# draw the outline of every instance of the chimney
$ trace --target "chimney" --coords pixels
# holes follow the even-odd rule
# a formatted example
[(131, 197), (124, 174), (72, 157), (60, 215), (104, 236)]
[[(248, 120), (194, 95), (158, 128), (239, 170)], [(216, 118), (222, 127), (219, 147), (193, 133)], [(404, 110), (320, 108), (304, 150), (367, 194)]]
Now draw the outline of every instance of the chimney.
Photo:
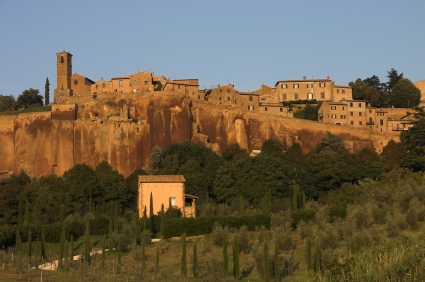
[(327, 79), (330, 80), (330, 76), (328, 74)]
[(303, 76), (303, 79), (306, 80), (306, 76)]

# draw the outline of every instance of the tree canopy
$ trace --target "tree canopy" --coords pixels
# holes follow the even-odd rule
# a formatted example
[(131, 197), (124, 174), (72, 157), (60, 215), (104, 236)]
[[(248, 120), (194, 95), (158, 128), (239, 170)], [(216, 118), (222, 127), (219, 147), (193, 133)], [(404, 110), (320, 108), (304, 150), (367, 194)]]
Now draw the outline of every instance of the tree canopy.
[(392, 89), (392, 91), (389, 96), (390, 104), (397, 108), (411, 108), (415, 107), (419, 104), (421, 96), (420, 90), (407, 78), (401, 78), (397, 82)]
[(17, 101), (17, 107), (20, 108), (27, 109), (31, 106), (36, 105), (43, 106), (43, 98), (44, 97), (39, 94), (39, 90), (37, 89), (30, 88), (30, 89), (24, 91), (18, 96)]

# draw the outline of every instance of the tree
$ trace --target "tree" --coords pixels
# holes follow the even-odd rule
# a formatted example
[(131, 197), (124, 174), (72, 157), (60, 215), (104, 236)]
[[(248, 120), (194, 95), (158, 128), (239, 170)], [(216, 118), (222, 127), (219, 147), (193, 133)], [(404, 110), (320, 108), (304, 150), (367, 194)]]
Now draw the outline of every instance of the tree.
[(408, 153), (408, 157), (407, 166), (417, 171), (424, 170), (425, 168), (425, 111), (420, 107), (417, 114), (415, 114), (416, 119), (413, 123), (414, 125), (408, 130), (402, 132), (400, 136), (401, 142), (406, 149)]
[(152, 174), (156, 172), (160, 167), (162, 155), (162, 150), (157, 144), (152, 150), (150, 155), (149, 158), (147, 169), (148, 174)]
[(265, 282), (269, 282), (270, 280), (270, 268), (269, 264), (268, 247), (267, 242), (264, 242), (264, 280)]
[(389, 171), (393, 169), (398, 168), (404, 166), (407, 161), (408, 156), (406, 148), (405, 148), (401, 142), (395, 142), (394, 140), (390, 140), (387, 145), (383, 148), (381, 155), (382, 162), (385, 168)]
[(91, 264), (91, 259), (90, 255), (91, 249), (90, 229), (90, 223), (87, 219), (86, 224), (85, 238), (84, 251), (84, 258), (87, 264)]
[(185, 278), (186, 276), (187, 278), (187, 269), (186, 252), (186, 235), (184, 232), (181, 237), (182, 245), (182, 249), (181, 266), (181, 276)]
[(17, 104), (18, 108), (28, 109), (31, 106), (36, 105), (43, 106), (43, 97), (39, 94), (39, 90), (37, 89), (30, 88), (30, 89), (24, 91), (18, 96), (17, 100)]
[(153, 204), (153, 200), (152, 191), (150, 194), (150, 203), (149, 220), (149, 229), (151, 233), (154, 233), (154, 219)]
[(240, 144), (236, 143), (229, 146), (223, 150), (222, 155), (223, 159), (227, 161), (231, 161), (236, 157), (243, 156), (247, 156), (247, 154), (246, 149), (242, 149), (239, 145)]
[(198, 264), (197, 247), (197, 240), (195, 239), (193, 250), (193, 272), (194, 278), (197, 278), (198, 276)]
[(50, 92), (49, 85), (50, 85), (48, 77), (46, 78), (45, 89), (45, 105), (51, 104), (50, 103)]
[(397, 108), (411, 108), (415, 107), (419, 104), (421, 96), (421, 92), (409, 79), (405, 78), (401, 78), (394, 86), (389, 96), (390, 104)]
[(321, 105), (321, 103), (320, 103), (316, 105), (307, 104), (304, 108), (297, 110), (294, 114), (294, 118), (310, 120), (315, 121), (319, 120), (318, 119), (318, 111)]
[(281, 281), (280, 280), (280, 276), (279, 259), (279, 244), (277, 240), (275, 242), (274, 259), (274, 278), (275, 282)]
[(0, 95), (0, 112), (6, 111), (10, 111), (15, 110), (16, 104), (15, 97), (12, 95), (6, 96)]
[(367, 78), (363, 80), (368, 86), (373, 88), (377, 90), (380, 95), (385, 91), (385, 84), (380, 82), (380, 80), (378, 76), (374, 75), (371, 77)]
[(223, 274), (225, 278), (228, 276), (229, 269), (228, 268), (228, 261), (227, 244), (227, 238), (224, 238), (223, 241)]
[(398, 71), (392, 68), (391, 69), (391, 70), (386, 73), (388, 73), (387, 78), (388, 78), (387, 87), (388, 94), (392, 94), (391, 93), (394, 87), (403, 77), (403, 73), (399, 74), (398, 75)]
[(99, 184), (99, 191), (94, 191), (93, 200), (96, 197), (95, 203), (102, 203), (112, 201), (120, 203), (125, 203), (128, 199), (126, 198), (128, 194), (127, 187), (125, 183), (124, 176), (120, 174), (117, 170), (113, 169), (111, 165), (107, 161), (103, 161), (99, 163), (94, 172), (95, 172), (96, 177)]
[(240, 274), (239, 263), (239, 250), (238, 245), (237, 236), (234, 236), (233, 245), (233, 270), (234, 278), (237, 280)]
[(335, 154), (338, 150), (342, 149), (346, 149), (345, 148), (344, 140), (340, 137), (335, 135), (329, 132), (326, 132), (327, 136), (322, 139), (320, 144), (321, 148), (320, 153), (330, 153), (331, 155)]
[(359, 78), (354, 82), (350, 82), (349, 84), (352, 88), (352, 93), (353, 99), (358, 100), (364, 100), (373, 105), (377, 104), (380, 98), (380, 94), (377, 89), (374, 88), (370, 86), (364, 81)]
[(261, 154), (267, 155), (281, 155), (283, 152), (283, 147), (281, 143), (278, 140), (274, 139), (267, 139), (263, 144), (261, 150)]

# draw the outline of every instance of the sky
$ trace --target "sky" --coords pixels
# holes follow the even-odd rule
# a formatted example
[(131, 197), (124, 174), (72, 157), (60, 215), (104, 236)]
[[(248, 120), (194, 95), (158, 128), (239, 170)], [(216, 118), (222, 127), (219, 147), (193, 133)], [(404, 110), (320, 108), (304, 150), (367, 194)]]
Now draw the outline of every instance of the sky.
[(238, 91), (251, 91), (258, 88), (263, 84), (273, 86), (280, 80), (330, 77), (336, 84), (345, 85), (352, 81), (377, 75), (383, 83), (387, 81), (387, 73), (392, 67), (414, 82), (425, 79), (425, 0), (396, 1), (392, 0), (338, 0), (278, 1), (226, 0), (202, 1), (198, 0), (112, 1), (50, 1), (0, 0), (0, 95), (17, 95), (30, 88), (38, 89), (43, 96), (46, 77), (50, 80), (50, 97), (56, 87), (56, 53), (65, 50), (73, 55), (73, 71), (96, 81), (146, 70), (171, 79), (198, 78), (200, 89), (232, 83)]

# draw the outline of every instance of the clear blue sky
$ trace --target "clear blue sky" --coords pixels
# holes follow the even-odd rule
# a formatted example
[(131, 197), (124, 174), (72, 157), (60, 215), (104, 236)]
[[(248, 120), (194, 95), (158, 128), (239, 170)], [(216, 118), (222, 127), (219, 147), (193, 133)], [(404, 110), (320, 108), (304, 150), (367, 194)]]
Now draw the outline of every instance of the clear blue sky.
[(135, 72), (139, 69), (153, 72), (173, 79), (198, 78), (200, 88), (231, 82), (239, 91), (251, 91), (265, 84), (273, 87), (277, 80), (300, 79), (304, 76), (324, 79), (328, 75), (338, 84), (346, 84), (357, 79), (378, 75), (382, 82), (387, 81), (387, 71), (394, 68), (414, 82), (425, 78), (425, 0), (394, 1), (390, 0), (320, 1), (257, 1), (243, 0), (185, 1), (181, 0), (129, 1), (22, 1), (0, 0), (0, 94), (18, 96), (24, 89), (37, 88), (43, 96), (45, 79), (49, 76), (51, 96), (56, 85), (56, 52), (65, 50), (73, 54), (73, 71), (96, 81)]

